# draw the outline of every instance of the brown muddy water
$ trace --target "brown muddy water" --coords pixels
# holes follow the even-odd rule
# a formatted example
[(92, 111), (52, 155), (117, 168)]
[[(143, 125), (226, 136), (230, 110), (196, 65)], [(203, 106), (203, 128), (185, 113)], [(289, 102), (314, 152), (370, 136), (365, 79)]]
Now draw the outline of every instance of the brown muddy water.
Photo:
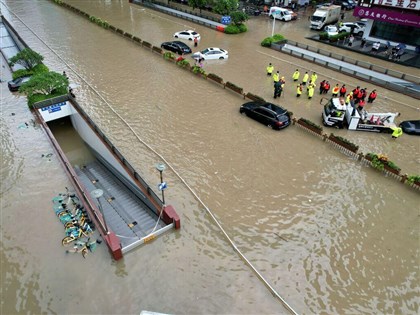
[[(44, 157), (53, 151), (42, 129), (33, 121), (24, 97), (9, 92), (5, 83), (1, 84), (1, 237), (2, 314), (40, 313), (103, 314), (137, 314), (144, 309), (175, 314), (289, 314), (231, 247), (204, 208), (175, 173), (179, 174), (214, 214), (236, 245), (282, 297), (300, 314), (417, 314), (419, 306), (419, 196), (417, 192), (357, 162), (294, 126), (275, 132), (238, 114), (244, 100), (236, 95), (179, 68), (158, 56), (48, 1), (3, 1), (1, 9), (29, 46), (43, 55), (48, 66), (57, 73), (66, 70), (72, 82), (78, 84), (77, 98), (94, 120), (152, 187), (160, 181), (154, 166), (160, 159), (148, 146), (164, 157), (171, 167), (163, 175), (169, 186), (164, 198), (177, 209), (182, 221), (182, 230), (172, 232), (126, 255), (123, 261), (112, 262), (104, 245), (85, 260), (79, 255), (67, 255), (59, 243), (64, 233), (52, 210), (51, 199), (69, 183), (55, 155)], [(124, 1), (68, 1), (81, 9), (156, 45), (171, 39), (174, 31), (193, 27), (203, 36), (198, 48), (213, 46), (228, 49), (230, 57), (224, 61), (205, 62), (204, 69), (270, 100), (273, 86), (265, 74), (265, 67), (270, 61), (289, 79), (296, 68), (320, 73), (318, 80), (327, 79), (354, 87), (360, 83), (355, 79), (259, 46), (261, 39), (271, 34), (271, 21), (261, 18), (249, 20), (249, 33), (231, 37)], [(420, 143), (418, 138), (405, 135), (394, 142), (389, 135), (326, 129), (359, 144), (361, 152), (385, 153), (409, 174), (420, 174)], [(369, 89), (377, 88), (380, 96), (368, 111), (401, 111), (403, 119), (420, 119), (417, 100), (361, 82)], [(320, 124), (320, 97), (295, 99), (295, 86), (288, 80), (283, 98), (274, 101), (293, 111), (296, 117), (305, 117)], [(307, 28), (303, 19), (293, 24), (278, 23), (278, 30), (296, 38)], [(59, 130), (60, 140), (77, 159), (76, 139), (65, 129)], [(11, 79), (3, 58), (1, 79)]]

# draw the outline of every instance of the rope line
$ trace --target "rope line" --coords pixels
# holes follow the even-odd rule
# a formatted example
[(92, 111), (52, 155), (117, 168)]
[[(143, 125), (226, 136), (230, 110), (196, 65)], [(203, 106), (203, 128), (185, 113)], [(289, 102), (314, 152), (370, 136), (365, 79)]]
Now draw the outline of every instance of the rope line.
[(299, 315), (281, 296), (269, 283), (245, 256), (236, 245), (225, 231), (210, 209), (209, 209), (195, 192), (165, 158), (151, 147), (151, 146), (141, 139), (133, 129), (114, 109), (94, 87), (93, 87), (81, 76), (64, 60), (60, 56), (57, 52), (53, 49), (32, 30), (28, 25), (24, 23), (22, 19), (9, 9), (10, 8), (1, 1), (1, 2), (9, 11), (12, 14), (49, 49), (76, 75), (104, 101), (110, 109), (130, 130), (138, 140), (141, 143), (158, 157), (166, 164), (193, 195), (197, 200), (205, 209), (219, 228), (233, 248), (238, 254), (255, 273), (261, 281), (262, 281), (275, 297), (277, 297), (289, 312), (295, 315)]

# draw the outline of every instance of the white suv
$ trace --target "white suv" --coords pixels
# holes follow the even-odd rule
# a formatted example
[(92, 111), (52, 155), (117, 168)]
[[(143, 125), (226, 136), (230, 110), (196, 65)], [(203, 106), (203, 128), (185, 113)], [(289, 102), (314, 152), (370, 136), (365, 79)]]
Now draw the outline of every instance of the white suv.
[(365, 29), (365, 27), (357, 23), (349, 22), (344, 22), (339, 28), (339, 32), (348, 32), (354, 34), (354, 35), (363, 36)]

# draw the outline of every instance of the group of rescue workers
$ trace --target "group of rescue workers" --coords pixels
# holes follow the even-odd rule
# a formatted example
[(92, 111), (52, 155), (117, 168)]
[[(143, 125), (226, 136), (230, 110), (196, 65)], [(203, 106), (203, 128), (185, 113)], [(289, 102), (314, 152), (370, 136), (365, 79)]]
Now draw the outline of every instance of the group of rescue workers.
[[(368, 98), (367, 103), (373, 103), (378, 95), (375, 89), (370, 92), (368, 96), (367, 92), (367, 88), (361, 88), (358, 86), (347, 94), (347, 89), (346, 85), (337, 83), (332, 89), (332, 97), (339, 97), (344, 98), (345, 104), (347, 105), (351, 104), (353, 107), (357, 105), (358, 110), (362, 110), (366, 104), (366, 97)], [(317, 76), (316, 72), (312, 72), (311, 76), (306, 70), (301, 82), (297, 84), (296, 97), (301, 97), (305, 86), (306, 88), (306, 92), (309, 100), (313, 97), (318, 76)], [(284, 76), (280, 77), (279, 71), (274, 72), (274, 66), (270, 62), (266, 69), (267, 76), (271, 76), (273, 78), (274, 86), (274, 98), (280, 97), (283, 91), (286, 82)], [(328, 94), (331, 87), (331, 85), (328, 80), (322, 80), (319, 86), (319, 90), (320, 94)], [(292, 79), (295, 83), (299, 81), (300, 75), (299, 68), (292, 74)], [(392, 137), (396, 138), (402, 135), (402, 131), (401, 128), (396, 128), (400, 130), (394, 130)]]

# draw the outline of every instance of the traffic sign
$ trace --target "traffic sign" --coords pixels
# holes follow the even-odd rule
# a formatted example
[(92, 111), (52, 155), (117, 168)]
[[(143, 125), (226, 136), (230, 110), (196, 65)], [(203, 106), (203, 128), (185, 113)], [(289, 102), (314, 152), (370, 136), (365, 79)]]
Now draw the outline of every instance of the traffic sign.
[(166, 189), (167, 187), (167, 183), (165, 182), (163, 182), (158, 185), (158, 189), (161, 191)]

